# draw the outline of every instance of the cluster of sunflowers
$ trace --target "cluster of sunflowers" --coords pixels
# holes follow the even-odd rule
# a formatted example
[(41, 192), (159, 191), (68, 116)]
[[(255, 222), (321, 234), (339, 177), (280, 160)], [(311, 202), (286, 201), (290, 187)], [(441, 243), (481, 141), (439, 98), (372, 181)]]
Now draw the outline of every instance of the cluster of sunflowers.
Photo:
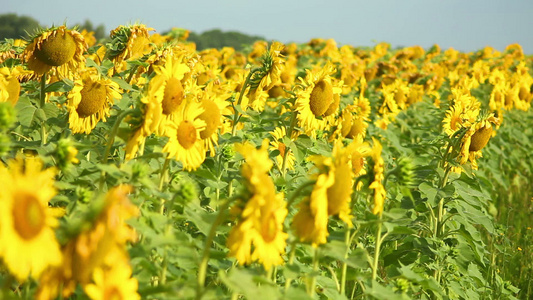
[[(436, 45), (427, 51), (418, 46), (392, 50), (383, 42), (368, 50), (346, 45), (339, 47), (334, 40), (313, 39), (307, 45), (256, 42), (245, 54), (230, 48), (197, 51), (194, 44), (186, 41), (187, 31), (171, 35), (150, 34), (151, 28), (137, 24), (113, 29), (106, 44), (97, 43), (91, 33), (60, 26), (43, 30), (27, 41), (9, 41), (3, 44), (0, 56), (0, 101), (15, 107), (26, 83), (37, 81), (42, 87), (36, 103), (41, 109), (51, 102), (69, 117), (65, 124), (74, 139), (82, 141), (112, 116), (116, 123), (106, 134), (109, 145), (103, 159), (126, 164), (152, 153), (161, 153), (166, 165), (173, 163), (186, 173), (202, 169), (207, 158), (227, 155), (227, 147), (232, 147), (245, 159), (240, 168), (245, 189), (229, 207), (234, 225), (227, 238), (228, 255), (242, 264), (261, 263), (266, 270), (283, 263), (289, 235), (285, 225), (293, 199), (287, 201), (281, 187), (276, 187), (271, 175), (285, 177), (308, 165), (309, 193), (303, 187), (299, 196), (303, 195), (290, 222), (294, 235), (298, 241), (317, 247), (328, 242), (328, 222), (333, 215), (352, 228), (353, 193), (365, 188), (372, 192), (371, 212), (379, 217), (383, 213), (387, 194), (384, 184), (385, 167), (379, 133), (368, 139), (367, 129), (386, 130), (399, 114), (418, 102), (429, 101), (446, 112), (441, 126), (448, 139), (445, 167), (460, 173), (467, 162), (475, 169), (482, 150), (502, 123), (503, 111), (513, 109), (528, 110), (531, 104), (533, 83), (526, 58), (519, 45), (510, 45), (503, 53), (488, 47), (472, 55), (450, 49), (443, 51)], [(136, 232), (123, 221), (140, 213), (129, 201), (130, 186), (120, 186), (110, 189), (90, 228), (82, 229), (61, 246), (54, 237), (54, 230), (65, 211), (48, 205), (56, 193), (54, 186), (55, 167), (44, 169), (38, 157), (24, 159), (20, 156), (0, 168), (2, 191), (0, 195), (0, 256), (8, 270), (21, 283), (29, 277), (39, 280), (38, 297), (46, 299), (73, 294), (79, 282), (90, 298), (109, 299), (114, 293), (124, 299), (137, 299), (137, 280), (133, 278), (125, 243), (135, 240)], [(259, 132), (252, 120), (273, 118), (259, 149), (250, 140), (249, 131)], [(328, 146), (303, 160), (297, 146), (301, 140), (325, 141)], [(483, 103), (471, 93), (487, 83), (492, 89), (487, 103)], [(77, 162), (78, 151), (69, 144), (64, 156), (71, 162)], [(121, 125), (126, 127), (124, 142), (115, 147), (114, 139)], [(48, 145), (46, 123), (44, 119), (39, 137), (42, 146)], [(65, 90), (47, 92), (46, 87), (63, 82)], [(232, 180), (228, 179), (227, 198), (233, 197)], [(371, 177), (366, 183), (360, 177), (366, 174)]]

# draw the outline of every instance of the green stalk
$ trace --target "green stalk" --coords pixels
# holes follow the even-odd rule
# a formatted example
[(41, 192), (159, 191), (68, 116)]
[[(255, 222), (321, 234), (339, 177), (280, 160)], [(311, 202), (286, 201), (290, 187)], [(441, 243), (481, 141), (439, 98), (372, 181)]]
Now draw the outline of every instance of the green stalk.
[[(46, 73), (44, 73), (41, 78), (40, 87), (40, 92), (39, 105), (40, 109), (44, 109), (46, 97), (45, 89), (46, 87)], [(41, 124), (41, 146), (44, 146), (47, 142), (46, 121), (47, 120), (43, 120)]]
[[(127, 110), (122, 112), (118, 115), (114, 125), (109, 136), (108, 142), (105, 149), (104, 154), (101, 159), (101, 163), (103, 164), (107, 164), (108, 159), (112, 145), (114, 144), (114, 140), (118, 132), (119, 127), (122, 120), (128, 115), (134, 112), (132, 111), (134, 110)], [(101, 191), (104, 185), (106, 172), (102, 170), (100, 179), (99, 190)]]
[[(286, 136), (290, 138), (292, 140), (291, 135), (292, 137), (292, 132), (294, 128), (296, 121), (296, 116), (298, 112), (294, 110), (292, 115), (291, 116), (290, 124), (289, 127), (286, 132)], [(288, 154), (291, 149), (286, 145), (285, 146), (285, 150), (283, 156), (283, 160), (281, 169), (281, 173), (282, 177), (285, 177), (287, 158)]]
[(379, 259), (381, 245), (382, 241), (381, 237), (382, 223), (382, 215), (380, 212), (379, 216), (378, 225), (376, 235), (376, 245), (375, 249), (373, 265), (372, 280), (375, 281), (377, 276), (377, 272)]
[(201, 299), (204, 292), (208, 263), (210, 256), (210, 252), (211, 248), (216, 232), (217, 227), (221, 224), (225, 217), (227, 208), (229, 207), (230, 201), (226, 201), (220, 206), (218, 214), (214, 222), (211, 227), (207, 237), (202, 255), (202, 259), (200, 263), (198, 273), (197, 288), (196, 299)]
[(345, 240), (346, 250), (345, 257), (344, 255), (345, 260), (342, 264), (341, 276), (340, 289), (339, 291), (341, 295), (345, 295), (346, 280), (347, 270), (347, 266), (346, 259), (348, 258), (348, 254), (350, 247), (351, 243), (350, 234), (350, 230), (348, 227), (345, 236)]
[[(258, 70), (255, 68), (250, 71), (241, 89), (237, 103), (237, 107), (241, 104), (244, 93), (250, 82), (252, 75)], [(232, 136), (234, 136), (236, 132), (236, 125), (238, 121), (240, 118), (240, 114), (234, 106), (234, 112), (232, 128)]]
[(319, 253), (318, 248), (314, 248), (313, 265), (313, 270), (315, 274), (308, 280), (307, 292), (310, 297), (314, 298), (316, 287), (316, 273), (318, 272), (319, 260)]
[[(168, 172), (167, 172), (170, 160), (167, 153), (160, 175), (159, 188), (160, 192), (161, 191), (163, 190), (163, 186), (165, 181), (167, 180), (167, 176)], [(162, 199), (161, 202), (160, 209), (160, 213), (163, 214), (164, 213), (165, 199)]]
[[(291, 265), (293, 263), (295, 254), (296, 244), (296, 240), (291, 243), (291, 249), (289, 255), (289, 259), (287, 263), (287, 265)], [(291, 278), (287, 278), (285, 284), (285, 290), (286, 292), (289, 288), (292, 280)]]

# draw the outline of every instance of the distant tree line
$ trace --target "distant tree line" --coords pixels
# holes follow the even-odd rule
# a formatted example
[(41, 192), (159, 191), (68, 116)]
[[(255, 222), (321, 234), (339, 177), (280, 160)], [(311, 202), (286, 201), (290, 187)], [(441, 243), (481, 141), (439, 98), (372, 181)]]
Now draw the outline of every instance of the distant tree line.
[(199, 34), (192, 32), (189, 34), (188, 41), (196, 43), (197, 50), (201, 50), (209, 48), (215, 48), (232, 47), (237, 50), (243, 50), (244, 45), (249, 45), (253, 43), (258, 40), (266, 40), (260, 36), (252, 36), (248, 35), (238, 32), (234, 31), (224, 32), (219, 29), (213, 29)]
[[(224, 32), (219, 29), (213, 29), (199, 34), (194, 32), (189, 33), (188, 41), (195, 43), (198, 50), (213, 48), (233, 47), (237, 50), (243, 50), (243, 46), (252, 44), (258, 40), (265, 40), (260, 36), (251, 36), (239, 32), (233, 31)], [(5, 14), (0, 14), (0, 41), (7, 39), (14, 39), (29, 38), (28, 33), (31, 34), (41, 26), (38, 21), (31, 17), (27, 16), (19, 16), (14, 13), (9, 13)], [(109, 33), (103, 25), (94, 26), (91, 21), (87, 20), (82, 24), (76, 24), (80, 31), (84, 29), (94, 32), (94, 37), (98, 40), (104, 39), (108, 37)]]
[[(37, 20), (28, 16), (19, 16), (14, 13), (0, 14), (0, 41), (7, 39), (14, 39), (29, 38), (29, 34), (33, 34), (38, 28), (42, 27)], [(94, 32), (94, 37), (98, 40), (108, 37), (104, 25), (94, 26), (91, 21), (87, 20), (82, 24), (76, 24), (76, 25), (80, 31), (84, 29)], [(58, 26), (62, 24), (54, 24)]]

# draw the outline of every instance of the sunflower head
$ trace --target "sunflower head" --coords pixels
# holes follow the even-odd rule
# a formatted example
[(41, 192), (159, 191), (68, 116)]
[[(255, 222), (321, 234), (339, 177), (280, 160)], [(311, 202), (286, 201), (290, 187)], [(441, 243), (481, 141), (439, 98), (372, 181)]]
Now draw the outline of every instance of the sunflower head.
[(83, 36), (77, 31), (67, 29), (64, 24), (63, 26), (50, 28), (45, 30), (41, 29), (32, 39), (26, 48), (23, 54), (23, 59), (28, 63), (28, 67), (40, 75), (54, 68), (65, 66), (72, 71), (79, 68), (84, 59), (83, 54), (87, 49), (88, 46)]

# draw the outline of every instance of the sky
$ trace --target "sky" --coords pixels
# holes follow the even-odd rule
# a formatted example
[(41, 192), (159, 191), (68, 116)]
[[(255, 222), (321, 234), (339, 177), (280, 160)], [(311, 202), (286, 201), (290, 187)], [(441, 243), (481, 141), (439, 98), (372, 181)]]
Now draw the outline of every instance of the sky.
[(13, 13), (32, 17), (45, 27), (66, 23), (69, 27), (89, 19), (95, 27), (103, 24), (108, 32), (118, 26), (139, 22), (155, 29), (155, 32), (163, 33), (174, 27), (184, 28), (197, 33), (217, 28), (226, 31), (237, 31), (252, 35), (259, 35), (270, 41), (306, 43), (313, 38), (334, 39), (339, 45), (372, 46), (380, 42), (388, 42), (393, 48), (418, 45), (426, 49), (437, 43), (443, 49), (453, 48), (460, 51), (471, 52), (490, 46), (502, 52), (508, 44), (519, 43), (526, 54), (533, 54), (533, 0), (369, 0), (365, 1), (347, 0), (193, 0), (186, 1), (172, 0), (97, 0), (83, 1), (61, 0), (2, 0), (0, 14)]

